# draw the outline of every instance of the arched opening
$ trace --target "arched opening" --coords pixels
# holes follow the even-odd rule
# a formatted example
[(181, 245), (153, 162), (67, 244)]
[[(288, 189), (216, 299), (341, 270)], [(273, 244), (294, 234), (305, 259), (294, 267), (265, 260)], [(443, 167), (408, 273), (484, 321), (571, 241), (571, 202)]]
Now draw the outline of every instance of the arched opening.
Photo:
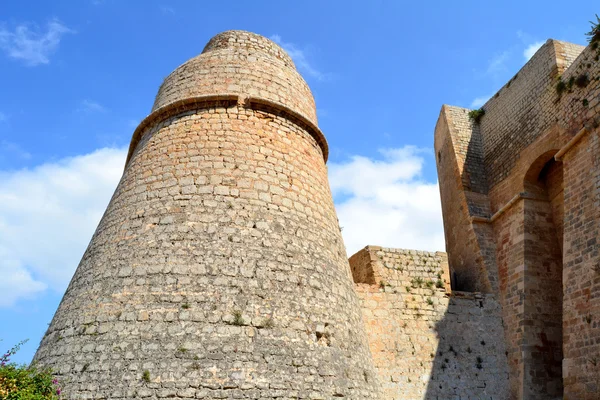
[(562, 163), (554, 160), (553, 156), (557, 151), (551, 151), (542, 155), (534, 162), (526, 175), (524, 185), (526, 193), (524, 201), (524, 297), (523, 306), (524, 317), (523, 326), (524, 398), (542, 398), (546, 399), (562, 398), (563, 391), (562, 372), (562, 303), (563, 294), (562, 275), (563, 221), (564, 217), (563, 174)]

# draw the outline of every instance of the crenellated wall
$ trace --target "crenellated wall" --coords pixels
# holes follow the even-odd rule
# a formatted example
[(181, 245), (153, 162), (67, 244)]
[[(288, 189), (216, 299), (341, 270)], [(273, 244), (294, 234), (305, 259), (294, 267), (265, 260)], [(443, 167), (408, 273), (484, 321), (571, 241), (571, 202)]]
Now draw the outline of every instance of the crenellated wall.
[(446, 253), (396, 249), (368, 246), (350, 258), (350, 264), (361, 303), (371, 351), (385, 400), (472, 398), (508, 399), (508, 374), (499, 304), (493, 295), (477, 293), (450, 292)]

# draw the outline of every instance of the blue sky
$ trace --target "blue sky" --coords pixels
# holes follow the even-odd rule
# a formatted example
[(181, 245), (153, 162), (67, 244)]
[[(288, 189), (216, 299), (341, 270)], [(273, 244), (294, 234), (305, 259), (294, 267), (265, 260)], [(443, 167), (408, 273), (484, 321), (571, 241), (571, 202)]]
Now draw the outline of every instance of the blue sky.
[(95, 0), (36, 2), (26, 0), (0, 3), (0, 201), (0, 347), (8, 347), (22, 339), (31, 339), (14, 360), (29, 362), (122, 172), (125, 150), (134, 128), (149, 112), (160, 82), (177, 66), (199, 53), (214, 34), (229, 29), (249, 30), (277, 40), (291, 55), (313, 91), (317, 102), (319, 123), (330, 144), (330, 179), (349, 255), (367, 244), (443, 251), (443, 241), (435, 165), (432, 154), (433, 130), (442, 103), (477, 108), (509, 79), (548, 37), (583, 44), (590, 21), (596, 12), (591, 1), (572, 6), (550, 1), (489, 2), (313, 1), (291, 2), (284, 1), (222, 2), (154, 0), (137, 1)]

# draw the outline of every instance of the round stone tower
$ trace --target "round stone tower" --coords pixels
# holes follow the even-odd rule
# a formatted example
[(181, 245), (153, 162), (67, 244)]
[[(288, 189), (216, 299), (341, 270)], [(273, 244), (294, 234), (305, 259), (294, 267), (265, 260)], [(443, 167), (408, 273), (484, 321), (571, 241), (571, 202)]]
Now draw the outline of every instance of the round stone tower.
[(106, 399), (128, 398), (279, 399), (377, 399), (376, 379), (327, 178), (327, 144), (318, 126), (313, 96), (288, 55), (276, 44), (257, 34), (229, 30), (210, 39), (202, 54), (186, 62), (165, 79), (156, 98), (153, 110), (134, 132), (124, 174), (70, 284), (33, 361), (55, 369), (69, 398)]

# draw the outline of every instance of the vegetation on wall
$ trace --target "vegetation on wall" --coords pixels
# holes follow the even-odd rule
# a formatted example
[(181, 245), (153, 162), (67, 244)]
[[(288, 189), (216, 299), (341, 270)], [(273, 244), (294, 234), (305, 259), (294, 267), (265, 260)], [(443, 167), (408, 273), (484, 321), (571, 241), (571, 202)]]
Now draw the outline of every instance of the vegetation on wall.
[(475, 122), (476, 123), (480, 123), (480, 122), (482, 118), (485, 114), (485, 110), (483, 108), (479, 108), (481, 109), (471, 110), (468, 114), (469, 118)]
[(54, 378), (50, 369), (39, 369), (34, 366), (18, 365), (15, 363), (10, 362), (10, 358), (15, 354), (26, 341), (26, 340), (17, 344), (0, 357), (0, 399), (15, 400), (52, 400), (61, 398), (61, 390), (58, 384), (58, 380)]
[(588, 40), (590, 43), (594, 43), (600, 41), (600, 18), (596, 13), (596, 21), (590, 21), (591, 26), (591, 30), (585, 34), (588, 36)]

